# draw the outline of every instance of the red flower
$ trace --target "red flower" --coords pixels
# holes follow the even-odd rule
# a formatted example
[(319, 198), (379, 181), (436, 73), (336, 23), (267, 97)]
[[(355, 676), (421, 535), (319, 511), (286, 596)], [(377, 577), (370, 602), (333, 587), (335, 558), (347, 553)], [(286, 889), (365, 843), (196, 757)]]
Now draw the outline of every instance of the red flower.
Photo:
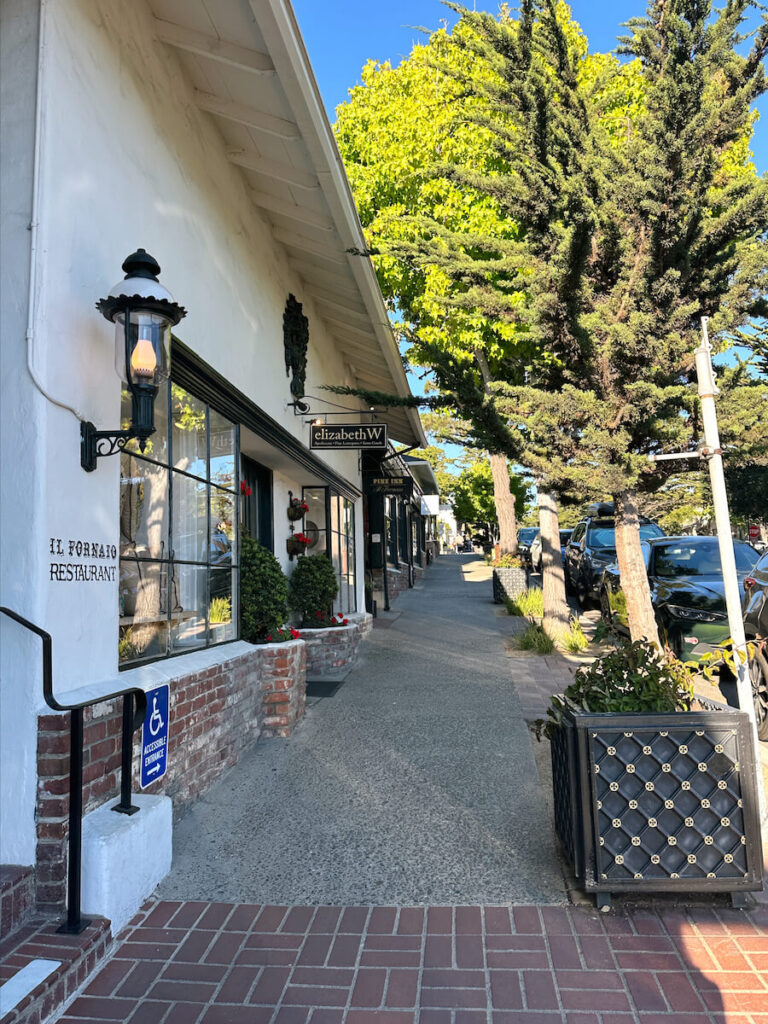
[(293, 639), (299, 639), (300, 637), (300, 632), (292, 627), (291, 631), (291, 635)]
[(240, 488), (241, 491), (244, 492), (246, 491), (246, 486), (247, 486), (245, 481), (241, 481)]
[(269, 635), (266, 640), (266, 642), (272, 642), (272, 637), (273, 636)]
[(346, 618), (342, 620), (343, 625), (345, 626), (349, 624), (348, 619), (346, 619)]

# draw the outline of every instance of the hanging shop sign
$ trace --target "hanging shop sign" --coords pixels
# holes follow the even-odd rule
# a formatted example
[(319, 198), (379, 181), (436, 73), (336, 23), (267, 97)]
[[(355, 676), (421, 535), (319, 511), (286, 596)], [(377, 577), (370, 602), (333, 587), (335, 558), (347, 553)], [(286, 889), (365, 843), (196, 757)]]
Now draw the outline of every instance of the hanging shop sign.
[(439, 515), (440, 495), (421, 495), (420, 507), (421, 515)]
[(411, 499), (413, 495), (413, 480), (410, 476), (401, 475), (397, 476), (393, 476), (371, 477), (369, 487), (369, 493), (374, 494), (382, 494), (407, 500)]
[(383, 449), (387, 447), (388, 440), (387, 425), (380, 423), (369, 424), (360, 423), (356, 424), (323, 424), (310, 426), (310, 449)]

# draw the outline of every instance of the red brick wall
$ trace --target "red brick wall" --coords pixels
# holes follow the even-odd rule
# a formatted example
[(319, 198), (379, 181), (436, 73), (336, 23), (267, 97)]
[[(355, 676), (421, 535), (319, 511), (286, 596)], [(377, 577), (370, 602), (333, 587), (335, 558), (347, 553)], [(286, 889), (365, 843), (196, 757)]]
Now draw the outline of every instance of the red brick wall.
[[(144, 791), (171, 796), (176, 819), (227, 769), (234, 765), (244, 750), (261, 734), (287, 736), (304, 713), (306, 684), (304, 642), (294, 641), (287, 644), (255, 647), (246, 654), (170, 682), (170, 718), (167, 774)], [(36, 883), (38, 908), (59, 910), (66, 898), (66, 839), (68, 830), (69, 714), (46, 714), (38, 718), (38, 766)], [(121, 699), (87, 708), (84, 717), (83, 766), (84, 813), (119, 795), (121, 753), (122, 703)], [(140, 731), (134, 734), (133, 787), (139, 789)]]
[[(34, 873), (32, 868), (15, 865), (0, 865), (0, 941), (11, 934), (21, 923), (34, 906)], [(1, 978), (0, 983), (7, 979)]]
[(370, 629), (371, 619), (367, 616), (363, 620), (351, 622), (349, 626), (323, 629), (301, 629), (301, 635), (305, 642), (307, 663), (306, 674), (308, 679), (313, 680), (339, 674), (352, 668), (358, 657), (360, 644), (363, 637)]

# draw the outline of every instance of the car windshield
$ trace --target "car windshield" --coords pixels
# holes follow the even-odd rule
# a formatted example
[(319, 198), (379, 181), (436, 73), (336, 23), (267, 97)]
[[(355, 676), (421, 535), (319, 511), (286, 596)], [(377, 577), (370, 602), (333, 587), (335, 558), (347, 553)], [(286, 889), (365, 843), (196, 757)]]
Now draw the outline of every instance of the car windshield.
[(539, 531), (538, 528), (522, 528), (518, 534), (518, 543), (529, 544), (537, 535)]
[[(719, 551), (717, 543), (700, 543), (680, 541), (655, 547), (653, 573), (656, 577), (669, 578), (687, 576), (701, 576), (722, 575)], [(747, 544), (735, 542), (734, 547), (737, 572), (750, 572), (755, 563), (758, 554)]]
[[(589, 530), (588, 545), (593, 548), (603, 548), (615, 551), (616, 547), (615, 538), (615, 529), (612, 520), (604, 522), (596, 521), (591, 524)], [(641, 540), (664, 536), (664, 531), (654, 523), (641, 523), (639, 529)]]

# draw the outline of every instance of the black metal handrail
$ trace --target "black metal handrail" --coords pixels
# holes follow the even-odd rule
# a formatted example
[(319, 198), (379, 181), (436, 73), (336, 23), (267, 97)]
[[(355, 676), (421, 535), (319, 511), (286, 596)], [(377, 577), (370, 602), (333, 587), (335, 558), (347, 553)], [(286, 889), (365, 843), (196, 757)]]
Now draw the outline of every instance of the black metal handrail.
[(70, 764), (68, 857), (67, 917), (58, 930), (63, 933), (80, 934), (91, 922), (81, 916), (82, 820), (83, 807), (82, 790), (83, 760), (83, 712), (86, 707), (123, 697), (121, 764), (121, 799), (112, 809), (120, 813), (133, 814), (139, 810), (131, 801), (132, 734), (143, 723), (147, 705), (145, 691), (135, 687), (120, 690), (74, 704), (65, 704), (56, 698), (53, 689), (52, 658), (52, 640), (49, 633), (7, 607), (0, 606), (0, 611), (39, 637), (42, 643), (43, 694), (46, 703), (52, 710), (70, 713)]

